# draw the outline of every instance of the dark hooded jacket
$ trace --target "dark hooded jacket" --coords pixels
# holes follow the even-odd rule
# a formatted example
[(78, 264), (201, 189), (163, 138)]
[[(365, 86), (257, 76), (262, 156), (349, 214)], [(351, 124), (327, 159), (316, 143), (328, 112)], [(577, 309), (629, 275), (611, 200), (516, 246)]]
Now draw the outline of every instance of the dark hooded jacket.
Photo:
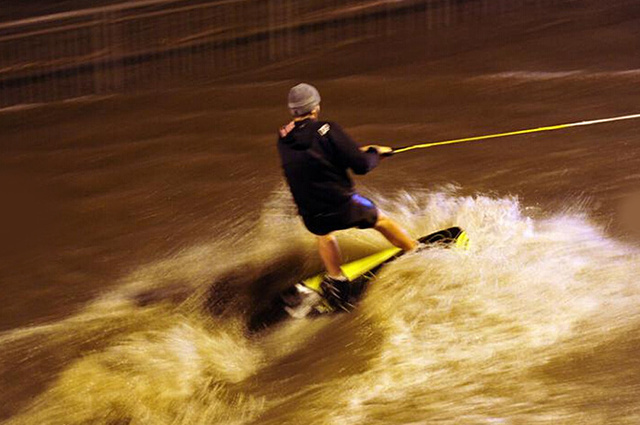
[(309, 119), (281, 128), (278, 146), (283, 170), (299, 212), (304, 217), (311, 217), (321, 214), (330, 214), (345, 206), (355, 192), (353, 182), (348, 173), (349, 168), (356, 174), (365, 174), (379, 163), (379, 155), (375, 152), (361, 152), (357, 144), (335, 122), (318, 121)]

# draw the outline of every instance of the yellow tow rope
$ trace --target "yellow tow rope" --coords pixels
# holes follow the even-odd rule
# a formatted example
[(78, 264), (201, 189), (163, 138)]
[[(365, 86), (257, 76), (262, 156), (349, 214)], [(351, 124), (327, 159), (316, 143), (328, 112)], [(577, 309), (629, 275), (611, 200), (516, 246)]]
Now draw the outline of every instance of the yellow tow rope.
[(466, 138), (427, 143), (417, 144), (412, 145), (395, 149), (391, 152), (391, 155), (406, 152), (412, 150), (444, 145), (490, 139), (525, 134), (538, 132), (558, 130), (572, 127), (592, 125), (597, 124), (617, 121), (635, 119), (640, 118), (640, 114), (634, 114), (632, 115), (628, 115), (602, 119), (555, 125), (530, 129), (520, 130), (481, 136), (470, 137)]

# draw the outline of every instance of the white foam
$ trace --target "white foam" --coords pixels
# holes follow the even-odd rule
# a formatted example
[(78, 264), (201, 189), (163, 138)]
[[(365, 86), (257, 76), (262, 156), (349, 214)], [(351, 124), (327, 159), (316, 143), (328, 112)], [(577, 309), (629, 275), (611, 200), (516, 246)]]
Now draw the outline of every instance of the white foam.
[[(71, 359), (53, 385), (11, 423), (106, 423), (118, 419), (153, 424), (252, 423), (269, 414), (288, 423), (415, 423), (416, 418), (444, 424), (585, 423), (585, 413), (578, 408), (588, 390), (588, 383), (547, 380), (539, 370), (574, 356), (588, 355), (603, 345), (623, 337), (639, 323), (640, 288), (635, 278), (640, 271), (639, 251), (607, 237), (579, 208), (537, 220), (527, 216), (516, 197), (458, 196), (454, 187), (437, 193), (400, 193), (392, 197), (369, 194), (384, 210), (418, 236), (453, 224), (467, 229), (471, 242), (470, 250), (434, 249), (407, 256), (384, 268), (355, 313), (332, 318), (293, 321), (260, 338), (249, 338), (243, 333), (242, 315), (207, 318), (202, 296), (219, 275), (235, 270), (257, 275), (294, 252), (303, 271), (319, 269), (313, 237), (304, 230), (286, 191), (275, 191), (258, 222), (241, 225), (242, 233), (223, 236), (224, 240), (184, 250), (175, 256), (143, 267), (124, 280), (120, 288), (103, 296), (73, 319), (37, 329), (44, 350), (62, 343), (72, 346), (116, 327), (121, 331), (102, 339), (103, 348)], [(346, 256), (359, 257), (388, 245), (374, 230), (348, 230), (338, 236)], [(165, 301), (141, 308), (132, 301), (140, 291), (166, 287), (180, 281), (193, 293), (182, 302)], [(17, 349), (34, 334), (25, 329), (4, 335), (1, 347)]]

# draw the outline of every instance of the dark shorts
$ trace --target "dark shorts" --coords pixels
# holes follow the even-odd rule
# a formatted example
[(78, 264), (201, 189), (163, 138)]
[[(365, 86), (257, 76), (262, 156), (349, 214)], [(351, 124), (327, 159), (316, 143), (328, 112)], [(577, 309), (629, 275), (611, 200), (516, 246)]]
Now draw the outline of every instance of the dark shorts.
[(317, 235), (325, 235), (331, 232), (356, 227), (363, 229), (375, 227), (378, 217), (378, 209), (372, 201), (358, 194), (354, 194), (346, 205), (335, 212), (303, 217), (304, 224), (309, 231)]

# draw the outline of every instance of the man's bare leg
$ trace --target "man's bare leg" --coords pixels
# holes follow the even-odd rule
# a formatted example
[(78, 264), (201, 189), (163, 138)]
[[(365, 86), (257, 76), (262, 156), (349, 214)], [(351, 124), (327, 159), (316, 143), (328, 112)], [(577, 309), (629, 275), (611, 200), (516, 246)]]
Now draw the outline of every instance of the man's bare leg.
[[(336, 238), (332, 233), (322, 236), (318, 236), (318, 245), (319, 253), (329, 277), (335, 278), (339, 278), (343, 276), (340, 266), (342, 262), (341, 252)], [(418, 244), (416, 240), (412, 239), (404, 229), (394, 221), (384, 214), (380, 212), (376, 224), (374, 228), (382, 234), (393, 245), (406, 251), (410, 251), (416, 248)]]
[(404, 229), (394, 221), (379, 211), (378, 219), (374, 228), (378, 231), (391, 243), (395, 246), (405, 251), (410, 251), (416, 248), (418, 244), (416, 240), (412, 239)]
[(318, 247), (321, 258), (330, 277), (335, 278), (339, 278), (343, 276), (340, 267), (342, 260), (340, 249), (336, 238), (332, 233), (322, 236), (318, 236)]

